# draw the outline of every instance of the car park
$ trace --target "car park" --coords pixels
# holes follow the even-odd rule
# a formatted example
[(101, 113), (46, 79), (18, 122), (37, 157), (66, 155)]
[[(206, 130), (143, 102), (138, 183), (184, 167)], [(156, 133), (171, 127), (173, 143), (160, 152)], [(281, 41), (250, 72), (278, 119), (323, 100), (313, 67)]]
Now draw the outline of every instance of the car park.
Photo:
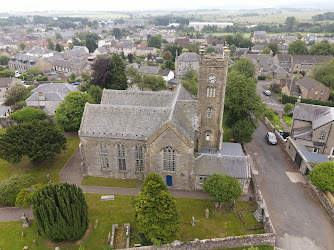
[(274, 133), (270, 132), (267, 132), (265, 137), (268, 143), (268, 144), (272, 145), (276, 145), (277, 143), (277, 139)]

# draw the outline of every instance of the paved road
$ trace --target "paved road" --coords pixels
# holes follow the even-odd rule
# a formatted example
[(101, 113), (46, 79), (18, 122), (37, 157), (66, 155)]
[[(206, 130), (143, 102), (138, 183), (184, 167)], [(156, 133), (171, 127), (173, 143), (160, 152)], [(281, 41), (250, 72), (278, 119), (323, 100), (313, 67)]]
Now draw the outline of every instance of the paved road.
[(305, 177), (301, 175), (293, 163), (279, 145), (269, 146), (264, 139), (265, 134), (268, 130), (261, 124), (254, 134), (254, 138), (252, 142), (246, 145), (247, 153), (253, 156), (257, 164), (255, 171), (259, 187), (266, 201), (273, 224), (277, 234), (277, 241), (276, 246), (285, 250), (334, 250), (334, 224), (327, 212), (318, 199), (313, 193), (310, 187), (306, 184)]
[(262, 81), (258, 81), (256, 92), (257, 94), (261, 96), (263, 104), (264, 103), (266, 103), (267, 107), (277, 111), (282, 112), (283, 111), (283, 107), (284, 105), (279, 102), (278, 101), (275, 95), (267, 96), (264, 93), (263, 95), (263, 90), (267, 90), (269, 85), (271, 84), (272, 80), (260, 80)]

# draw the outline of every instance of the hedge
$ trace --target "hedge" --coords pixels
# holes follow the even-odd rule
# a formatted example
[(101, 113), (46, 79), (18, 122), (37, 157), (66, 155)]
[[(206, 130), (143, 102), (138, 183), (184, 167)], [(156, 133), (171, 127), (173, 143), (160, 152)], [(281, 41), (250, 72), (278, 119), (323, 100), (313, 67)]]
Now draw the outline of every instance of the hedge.
[[(301, 103), (303, 103), (317, 105), (325, 106), (334, 107), (334, 102), (328, 101), (316, 100), (312, 99), (308, 99), (302, 98), (301, 101)], [(289, 103), (294, 104), (296, 103), (298, 98), (293, 96), (288, 96), (284, 94), (283, 93), (282, 100), (282, 104), (284, 104)]]

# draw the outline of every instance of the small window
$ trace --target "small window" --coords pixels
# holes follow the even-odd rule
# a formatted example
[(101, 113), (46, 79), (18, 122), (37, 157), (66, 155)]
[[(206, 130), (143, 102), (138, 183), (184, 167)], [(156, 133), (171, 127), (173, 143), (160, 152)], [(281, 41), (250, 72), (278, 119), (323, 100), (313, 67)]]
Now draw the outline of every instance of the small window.
[(320, 150), (317, 148), (313, 148), (313, 152), (315, 153), (319, 153)]
[(324, 91), (321, 91), (320, 94), (323, 95), (324, 93)]
[(315, 94), (318, 94), (318, 91), (315, 91)]
[(163, 149), (163, 170), (166, 171), (175, 171), (176, 159), (176, 153), (174, 149), (170, 147), (167, 147)]
[(324, 140), (326, 136), (326, 132), (325, 131), (321, 131), (318, 139), (320, 140)]
[(211, 132), (212, 131), (206, 131), (206, 140), (209, 141), (210, 140)]
[(212, 114), (212, 109), (210, 106), (207, 110), (207, 118), (211, 118)]
[(207, 180), (207, 177), (199, 177), (199, 184), (203, 185), (202, 184)]

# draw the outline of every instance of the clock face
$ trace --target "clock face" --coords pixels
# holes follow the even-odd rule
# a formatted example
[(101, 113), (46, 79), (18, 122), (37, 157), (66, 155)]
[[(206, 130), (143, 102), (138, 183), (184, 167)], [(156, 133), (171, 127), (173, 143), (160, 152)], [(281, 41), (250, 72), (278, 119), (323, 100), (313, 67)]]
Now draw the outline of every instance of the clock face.
[(214, 75), (210, 75), (208, 78), (208, 82), (211, 83), (215, 83), (217, 80), (215, 76)]

